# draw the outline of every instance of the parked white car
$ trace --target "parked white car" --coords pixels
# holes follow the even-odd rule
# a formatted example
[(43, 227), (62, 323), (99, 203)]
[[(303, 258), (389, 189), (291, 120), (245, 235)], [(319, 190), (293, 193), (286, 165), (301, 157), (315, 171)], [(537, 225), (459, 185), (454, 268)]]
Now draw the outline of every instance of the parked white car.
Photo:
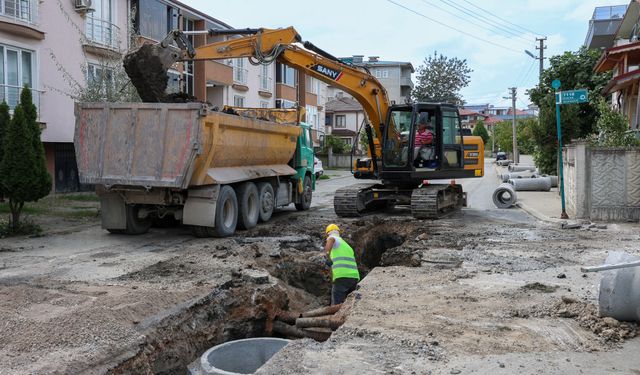
[(316, 179), (318, 178), (324, 173), (322, 161), (318, 158), (314, 156), (314, 172)]

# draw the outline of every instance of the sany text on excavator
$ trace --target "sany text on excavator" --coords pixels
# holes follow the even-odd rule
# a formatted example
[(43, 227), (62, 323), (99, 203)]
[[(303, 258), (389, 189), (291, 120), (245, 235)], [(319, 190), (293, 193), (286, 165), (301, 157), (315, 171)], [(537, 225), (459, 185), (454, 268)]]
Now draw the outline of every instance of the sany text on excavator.
[[(125, 68), (144, 101), (164, 102), (168, 70), (175, 62), (237, 58), (248, 58), (253, 64), (268, 64), (278, 61), (338, 88), (353, 96), (363, 107), (368, 121), (365, 126), (368, 143), (368, 156), (355, 160), (353, 168), (355, 178), (372, 181), (338, 189), (334, 197), (334, 210), (339, 217), (354, 217), (370, 211), (392, 208), (397, 205), (409, 205), (413, 216), (420, 219), (435, 218), (466, 205), (466, 196), (460, 184), (455, 183), (454, 179), (480, 177), (484, 175), (484, 145), (481, 137), (463, 136), (457, 106), (444, 103), (419, 103), (391, 105), (385, 89), (377, 79), (364, 68), (345, 63), (309, 42), (304, 42), (293, 27), (280, 29), (207, 30), (191, 32), (173, 31), (160, 43), (143, 47), (125, 57)], [(189, 34), (230, 35), (230, 39), (194, 47), (189, 39)], [(425, 146), (415, 143), (419, 122), (429, 123), (432, 127), (433, 141), (431, 145)], [(451, 183), (437, 184), (427, 182), (436, 179), (451, 179)]]

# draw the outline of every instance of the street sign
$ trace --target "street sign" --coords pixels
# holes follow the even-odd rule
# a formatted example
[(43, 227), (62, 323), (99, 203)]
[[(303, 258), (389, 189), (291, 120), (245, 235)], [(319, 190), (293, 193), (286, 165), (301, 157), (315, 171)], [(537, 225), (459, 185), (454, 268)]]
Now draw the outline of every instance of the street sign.
[(556, 79), (555, 78), (552, 82), (552, 87), (556, 90), (560, 88), (561, 87), (561, 83), (560, 80)]
[(556, 91), (556, 104), (575, 104), (588, 102), (588, 89), (578, 89), (578, 90)]

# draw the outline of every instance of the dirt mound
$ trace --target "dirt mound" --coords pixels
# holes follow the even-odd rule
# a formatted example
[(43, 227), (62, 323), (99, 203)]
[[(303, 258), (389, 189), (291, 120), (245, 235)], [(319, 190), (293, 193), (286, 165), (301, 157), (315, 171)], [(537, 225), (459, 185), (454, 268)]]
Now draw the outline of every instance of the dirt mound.
[(126, 72), (143, 102), (162, 102), (166, 95), (165, 93), (168, 83), (168, 77), (167, 72), (157, 54), (157, 48), (153, 45), (145, 44), (135, 51), (127, 54), (124, 58), (123, 64)]
[(598, 309), (595, 305), (578, 301), (570, 297), (562, 297), (561, 301), (556, 304), (553, 311), (555, 316), (566, 318), (571, 318), (577, 320), (581, 326), (593, 332), (607, 341), (618, 342), (635, 337), (638, 333), (638, 325), (633, 323), (621, 322), (613, 318), (607, 317), (600, 317), (598, 313)]

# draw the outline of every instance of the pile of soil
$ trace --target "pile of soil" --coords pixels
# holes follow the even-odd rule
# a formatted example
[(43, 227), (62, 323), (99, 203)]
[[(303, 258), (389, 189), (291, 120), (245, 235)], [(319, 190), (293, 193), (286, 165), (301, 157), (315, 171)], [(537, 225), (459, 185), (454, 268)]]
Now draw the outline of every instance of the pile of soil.
[(570, 297), (563, 297), (554, 307), (554, 315), (563, 318), (571, 318), (577, 320), (581, 326), (593, 332), (607, 341), (616, 342), (620, 342), (635, 337), (638, 333), (638, 325), (633, 323), (622, 322), (610, 317), (600, 317), (596, 306), (592, 304), (580, 302)]
[(126, 72), (143, 102), (162, 102), (166, 95), (165, 93), (168, 83), (168, 77), (167, 72), (157, 54), (157, 47), (149, 44), (144, 44), (137, 50), (127, 54), (124, 58), (123, 64)]

